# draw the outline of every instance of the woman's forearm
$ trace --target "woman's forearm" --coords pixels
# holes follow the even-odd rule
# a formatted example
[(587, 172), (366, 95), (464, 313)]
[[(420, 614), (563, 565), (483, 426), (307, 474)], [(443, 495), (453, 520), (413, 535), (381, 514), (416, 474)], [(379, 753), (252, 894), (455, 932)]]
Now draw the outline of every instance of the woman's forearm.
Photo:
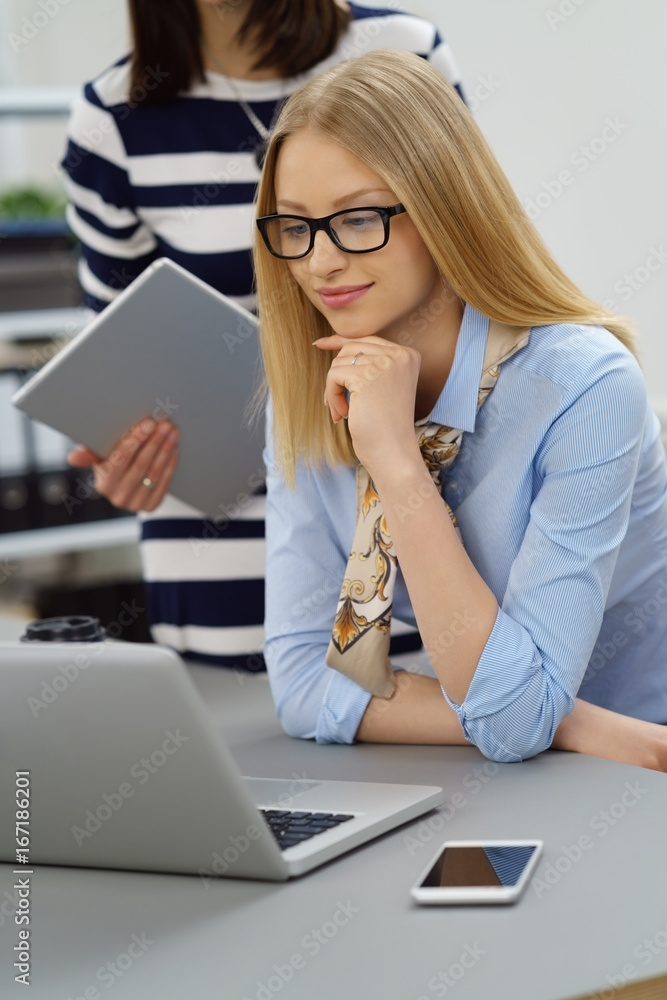
[[(398, 686), (390, 699), (372, 697), (355, 736), (360, 742), (442, 745), (468, 745), (458, 718), (443, 696), (439, 682), (435, 679), (400, 671), (396, 676)], [(558, 725), (551, 749), (567, 750), (667, 772), (667, 727), (622, 715), (576, 698), (574, 710)]]
[(415, 461), (391, 461), (372, 478), (382, 502), (388, 529), (410, 597), (419, 629), (434, 673), (452, 700), (458, 704), (464, 701), (480, 658), (496, 621), (498, 610), (496, 598), (471, 561), (459, 539), (446, 507), (418, 451)]
[(436, 679), (406, 672), (396, 672), (397, 685), (391, 698), (371, 698), (356, 734), (356, 739), (363, 742), (414, 744), (457, 745), (468, 744), (456, 714), (445, 700), (439, 683)]
[(667, 727), (626, 716), (600, 707), (580, 699), (576, 699), (574, 709), (560, 724), (556, 731), (552, 745), (552, 749), (569, 750), (620, 762), (662, 771), (667, 771)]

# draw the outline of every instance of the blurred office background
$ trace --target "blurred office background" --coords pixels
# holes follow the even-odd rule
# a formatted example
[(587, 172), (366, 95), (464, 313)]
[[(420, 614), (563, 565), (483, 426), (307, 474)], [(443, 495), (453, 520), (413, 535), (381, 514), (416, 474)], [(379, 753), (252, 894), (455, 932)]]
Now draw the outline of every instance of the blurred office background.
[[(470, 106), (533, 220), (563, 267), (590, 296), (636, 320), (642, 361), (655, 411), (667, 425), (667, 343), (663, 334), (667, 309), (667, 199), (664, 179), (667, 145), (664, 75), (664, 39), (667, 32), (667, 4), (656, 0), (504, 0), (405, 0), (400, 7), (435, 21), (449, 41), (458, 62)], [(115, 512), (89, 490), (84, 476), (68, 474), (64, 461), (68, 443), (47, 429), (20, 421), (7, 401), (16, 382), (54, 353), (84, 322), (75, 275), (76, 249), (64, 227), (58, 163), (63, 151), (68, 107), (78, 87), (129, 50), (125, 0), (5, 0), (0, 7), (0, 477), (0, 614), (21, 616), (91, 610), (113, 621), (114, 610), (141, 594), (134, 519)], [(124, 632), (126, 638), (143, 638), (141, 621)]]

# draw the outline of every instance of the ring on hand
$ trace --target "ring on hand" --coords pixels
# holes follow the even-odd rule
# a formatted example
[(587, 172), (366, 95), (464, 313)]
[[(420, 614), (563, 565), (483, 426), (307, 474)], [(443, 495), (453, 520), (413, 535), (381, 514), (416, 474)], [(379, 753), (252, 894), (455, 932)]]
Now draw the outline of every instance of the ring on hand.
[(156, 484), (148, 477), (144, 477), (142, 480), (142, 485), (150, 490), (155, 490)]
[(360, 350), (353, 358), (351, 362), (351, 366), (355, 364), (358, 357), (360, 356), (365, 352), (361, 351)]

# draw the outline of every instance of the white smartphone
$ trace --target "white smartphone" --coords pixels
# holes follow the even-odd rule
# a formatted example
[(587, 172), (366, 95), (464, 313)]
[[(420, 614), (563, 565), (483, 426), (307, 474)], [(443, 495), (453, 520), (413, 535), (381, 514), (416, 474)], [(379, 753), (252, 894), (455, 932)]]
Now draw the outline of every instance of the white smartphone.
[(488, 904), (511, 903), (517, 900), (523, 891), (535, 867), (544, 843), (539, 840), (497, 840), (493, 841), (446, 841), (412, 888), (411, 895), (419, 904)]

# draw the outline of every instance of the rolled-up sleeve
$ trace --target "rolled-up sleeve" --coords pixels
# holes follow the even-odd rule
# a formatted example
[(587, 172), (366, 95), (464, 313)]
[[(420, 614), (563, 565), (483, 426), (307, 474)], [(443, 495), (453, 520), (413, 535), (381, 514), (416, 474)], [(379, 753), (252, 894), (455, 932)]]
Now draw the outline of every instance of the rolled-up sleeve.
[[(267, 471), (266, 544), (267, 550), (265, 640), (264, 655), (277, 714), (283, 728), (288, 735), (328, 742), (352, 743), (371, 696), (356, 683), (328, 667), (325, 658), (347, 558), (333, 525), (331, 510), (341, 478), (341, 471), (331, 474), (299, 470), (297, 490), (289, 489), (274, 465), (271, 430), (269, 421), (265, 459)], [(322, 499), (322, 489), (328, 491), (327, 504)], [(354, 526), (354, 510), (346, 519)]]
[[(520, 761), (549, 747), (558, 724), (571, 710), (601, 627), (608, 591), (622, 540), (626, 534), (647, 413), (647, 396), (644, 380), (633, 358), (620, 354), (606, 361), (605, 370), (574, 398), (566, 398), (563, 407), (546, 432), (534, 461), (535, 493), (525, 534), (511, 569), (494, 627), (486, 644), (464, 701), (459, 705), (444, 694), (460, 720), (466, 737), (492, 760)], [(502, 524), (503, 511), (495, 519)]]

